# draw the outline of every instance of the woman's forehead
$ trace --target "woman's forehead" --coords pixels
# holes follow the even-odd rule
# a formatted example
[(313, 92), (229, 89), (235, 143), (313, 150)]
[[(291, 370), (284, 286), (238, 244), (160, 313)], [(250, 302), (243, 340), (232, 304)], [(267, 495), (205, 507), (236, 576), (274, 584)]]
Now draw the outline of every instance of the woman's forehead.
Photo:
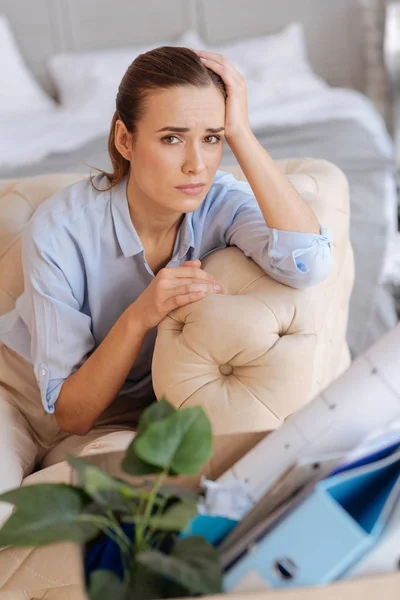
[(183, 86), (160, 90), (148, 97), (144, 116), (144, 120), (151, 121), (156, 126), (163, 127), (170, 126), (191, 127), (196, 123), (200, 124), (207, 123), (207, 127), (218, 127), (223, 126), (225, 110), (225, 101), (220, 91), (214, 85), (201, 87), (189, 86)]

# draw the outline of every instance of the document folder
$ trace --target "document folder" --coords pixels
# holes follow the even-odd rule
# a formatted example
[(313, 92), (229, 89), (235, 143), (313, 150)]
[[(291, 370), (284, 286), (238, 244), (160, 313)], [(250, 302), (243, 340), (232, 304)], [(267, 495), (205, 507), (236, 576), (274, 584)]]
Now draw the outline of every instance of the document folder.
[(233, 591), (237, 586), (244, 593), (243, 582), (251, 579), (265, 582), (265, 586), (278, 588), (325, 584), (338, 578), (361, 559), (377, 542), (390, 516), (400, 497), (400, 451), (373, 462), (340, 472), (318, 482), (311, 488), (308, 496), (296, 505), (273, 526), (268, 525), (266, 533), (257, 528), (257, 538), (251, 541), (227, 569), (224, 581), (224, 591)]

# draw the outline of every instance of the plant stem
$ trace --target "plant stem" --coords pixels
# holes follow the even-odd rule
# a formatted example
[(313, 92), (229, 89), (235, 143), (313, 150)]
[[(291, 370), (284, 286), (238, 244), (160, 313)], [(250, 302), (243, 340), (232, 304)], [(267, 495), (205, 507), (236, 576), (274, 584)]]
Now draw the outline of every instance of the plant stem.
[(109, 517), (105, 517), (93, 515), (80, 515), (80, 520), (97, 524), (104, 533), (113, 541), (118, 545), (121, 554), (121, 558), (123, 566), (123, 570), (124, 584), (126, 587), (130, 585), (131, 567), (133, 556), (132, 542), (122, 529), (118, 521), (110, 508), (106, 508), (105, 511)]
[[(164, 498), (158, 504), (156, 511), (155, 516), (158, 517), (162, 514), (163, 514), (166, 503), (167, 505), (168, 500)], [(150, 536), (153, 535), (156, 530), (156, 528), (149, 526), (149, 532)], [(164, 536), (161, 537), (165, 537), (166, 533), (164, 531)], [(159, 547), (160, 544), (157, 544), (156, 547)]]
[(121, 526), (120, 522), (119, 522), (110, 508), (106, 508), (106, 513), (113, 524), (113, 527), (116, 533), (124, 542), (129, 548), (131, 548), (132, 542), (130, 538), (126, 535)]
[(151, 491), (145, 507), (143, 522), (135, 526), (135, 530), (136, 552), (139, 552), (146, 543), (147, 541), (145, 534), (145, 531), (148, 526), (148, 522), (151, 516), (154, 505), (156, 501), (158, 492), (162, 486), (167, 475), (167, 471), (164, 471), (159, 474)]
[(82, 514), (78, 516), (78, 520), (95, 524), (109, 537), (118, 545), (122, 553), (128, 556), (131, 554), (131, 542), (125, 534), (117, 522), (117, 528), (111, 520), (105, 517), (93, 515)]

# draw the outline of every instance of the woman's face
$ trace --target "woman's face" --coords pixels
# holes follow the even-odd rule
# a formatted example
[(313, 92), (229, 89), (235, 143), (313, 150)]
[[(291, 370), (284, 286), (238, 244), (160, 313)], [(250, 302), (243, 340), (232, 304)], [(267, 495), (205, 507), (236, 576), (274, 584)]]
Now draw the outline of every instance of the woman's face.
[[(225, 102), (222, 94), (214, 85), (205, 87), (183, 86), (161, 90), (149, 96), (143, 118), (138, 123), (134, 142), (132, 146), (130, 183), (133, 199), (135, 191), (139, 197), (174, 213), (184, 213), (193, 211), (201, 204), (210, 188), (222, 158), (223, 148), (225, 109)], [(199, 183), (203, 186), (193, 189), (181, 189), (186, 185)]]

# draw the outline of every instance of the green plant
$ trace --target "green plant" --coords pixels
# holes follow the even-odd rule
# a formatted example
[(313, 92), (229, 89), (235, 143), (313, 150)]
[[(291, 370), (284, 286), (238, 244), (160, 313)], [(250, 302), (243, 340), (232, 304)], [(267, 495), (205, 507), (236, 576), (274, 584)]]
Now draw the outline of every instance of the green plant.
[[(140, 477), (135, 485), (115, 478), (81, 458), (68, 456), (68, 461), (75, 471), (78, 485), (50, 484), (31, 485), (12, 490), (0, 496), (0, 500), (15, 504), (15, 510), (0, 532), (0, 546), (37, 546), (63, 541), (70, 541), (84, 544), (104, 533), (118, 545), (123, 568), (123, 579), (110, 570), (98, 570), (89, 575), (88, 590), (90, 600), (108, 600), (112, 595), (121, 600), (144, 600), (155, 598), (217, 593), (221, 591), (222, 576), (216, 549), (199, 536), (179, 537), (179, 533), (197, 513), (197, 492), (164, 485), (167, 477), (198, 472), (211, 455), (212, 447), (211, 426), (203, 410), (197, 407), (177, 411), (165, 400), (150, 406), (142, 415), (136, 436), (127, 450), (121, 466), (127, 474)], [(129, 536), (124, 529), (124, 524), (133, 524), (133, 535)], [(168, 550), (164, 551), (166, 538)]]

